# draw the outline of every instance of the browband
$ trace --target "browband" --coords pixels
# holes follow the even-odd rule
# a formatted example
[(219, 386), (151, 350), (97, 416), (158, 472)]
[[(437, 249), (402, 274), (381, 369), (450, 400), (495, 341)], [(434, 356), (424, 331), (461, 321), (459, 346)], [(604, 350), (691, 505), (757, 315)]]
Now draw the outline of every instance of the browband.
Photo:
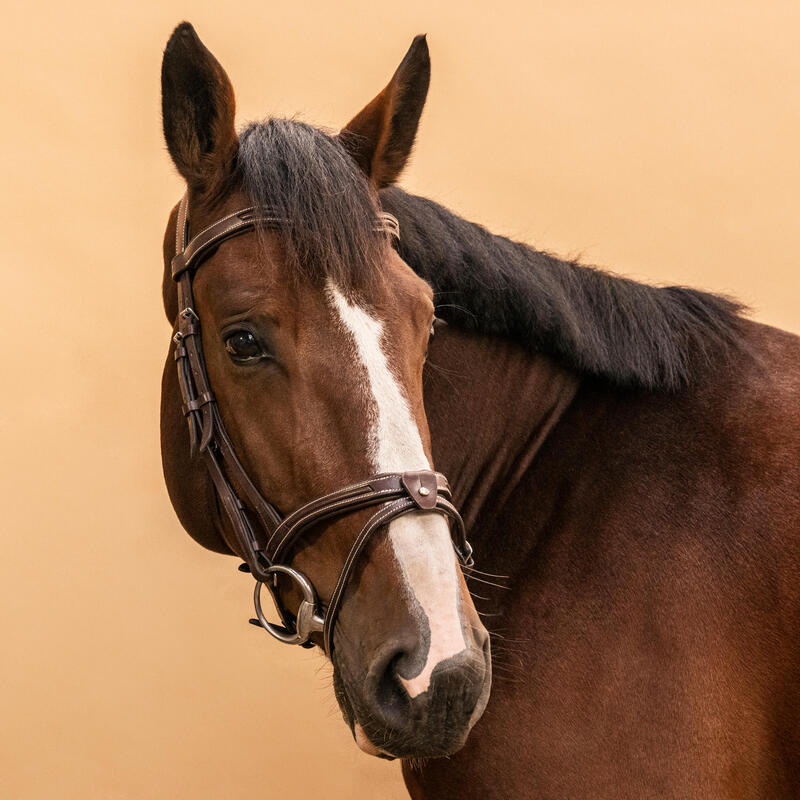
[[(182, 248), (182, 241), (176, 242), (176, 255), (172, 260), (171, 271), (173, 280), (178, 280), (183, 272), (197, 267), (212, 248), (217, 247), (220, 243), (257, 227), (273, 227), (283, 222), (282, 218), (270, 214), (268, 210), (259, 210), (255, 205), (232, 213), (215, 222), (199, 232)], [(383, 231), (399, 240), (400, 236), (399, 223), (396, 217), (386, 212), (380, 212), (378, 216), (381, 223), (378, 230)], [(179, 212), (176, 237), (186, 236), (187, 213), (188, 201), (182, 200)]]

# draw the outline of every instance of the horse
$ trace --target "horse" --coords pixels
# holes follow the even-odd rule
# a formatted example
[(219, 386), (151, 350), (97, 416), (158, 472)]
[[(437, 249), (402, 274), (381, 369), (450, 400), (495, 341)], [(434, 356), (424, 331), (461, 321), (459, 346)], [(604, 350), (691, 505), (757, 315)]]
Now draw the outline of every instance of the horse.
[[(789, 333), (750, 321), (734, 300), (689, 288), (649, 286), (560, 258), (495, 234), (397, 186), (415, 139), (429, 83), (430, 61), (425, 37), (417, 37), (386, 87), (335, 136), (299, 121), (271, 119), (236, 130), (234, 93), (226, 72), (186, 22), (169, 38), (162, 64), (163, 125), (167, 148), (188, 191), (171, 213), (164, 238), (163, 308), (175, 331), (163, 374), (161, 420), (164, 476), (177, 517), (191, 537), (211, 551), (236, 555), (256, 578), (257, 623), (286, 642), (322, 648), (333, 664), (335, 698), (359, 748), (378, 757), (399, 759), (412, 798), (790, 798), (800, 787), (800, 436), (800, 340)], [(282, 622), (270, 623), (258, 600), (264, 584), (272, 592)]]

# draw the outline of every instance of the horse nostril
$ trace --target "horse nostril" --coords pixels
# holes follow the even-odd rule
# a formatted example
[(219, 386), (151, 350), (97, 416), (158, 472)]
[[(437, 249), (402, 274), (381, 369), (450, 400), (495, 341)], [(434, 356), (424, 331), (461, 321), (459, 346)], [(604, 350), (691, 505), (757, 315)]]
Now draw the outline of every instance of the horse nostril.
[(472, 629), (475, 635), (475, 644), (487, 660), (490, 658), (491, 646), (490, 636), (488, 630), (481, 625), (478, 629)]
[(375, 658), (367, 676), (365, 698), (379, 715), (387, 718), (388, 722), (398, 725), (424, 713), (424, 709), (420, 706), (439, 701), (451, 694), (458, 697), (460, 704), (468, 704), (470, 696), (479, 690), (490, 671), (490, 639), (485, 629), (480, 629), (474, 639), (472, 645), (463, 651), (441, 662), (430, 672), (421, 672), (419, 654), (411, 647), (405, 647), (395, 644), (387, 648)]
[(408, 659), (409, 654), (401, 649), (396, 649), (389, 653), (373, 667), (373, 675), (372, 686), (375, 703), (381, 714), (398, 724), (403, 720), (408, 718), (410, 707), (410, 699), (401, 682), (399, 672), (403, 661)]

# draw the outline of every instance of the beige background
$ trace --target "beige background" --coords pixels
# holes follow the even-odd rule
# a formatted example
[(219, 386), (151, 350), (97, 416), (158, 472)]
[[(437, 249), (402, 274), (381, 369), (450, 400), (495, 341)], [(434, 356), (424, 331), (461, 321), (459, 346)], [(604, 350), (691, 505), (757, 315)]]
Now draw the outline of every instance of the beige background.
[(398, 767), (360, 755), (342, 724), (329, 685), (330, 670), (316, 654), (279, 646), (247, 625), (251, 585), (231, 560), (202, 551), (179, 528), (163, 488), (158, 449), (158, 385), (169, 331), (160, 306), (161, 238), (168, 210), (183, 191), (160, 140), (159, 80), (161, 50), (174, 24), (188, 17), (227, 69), (237, 89), (240, 121), (279, 112), (336, 128), (383, 86), (416, 32), (428, 31), (434, 77), (415, 159), (404, 183), (500, 231), (649, 281), (686, 283), (733, 293), (753, 306), (756, 318), (800, 331), (800, 155), (800, 3), (792, 2), (490, 2), (259, 2), (124, 4), (78, 0), (65, 3), (3, 5), (0, 18), (2, 206), (0, 322), (3, 531), (0, 565), (0, 796), (4, 798), (403, 798)]

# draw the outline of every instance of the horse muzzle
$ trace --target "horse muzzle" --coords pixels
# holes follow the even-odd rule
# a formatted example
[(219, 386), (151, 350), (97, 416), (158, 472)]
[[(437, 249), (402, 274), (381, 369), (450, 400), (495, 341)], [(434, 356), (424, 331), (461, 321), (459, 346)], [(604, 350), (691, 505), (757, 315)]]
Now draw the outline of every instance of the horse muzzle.
[(382, 649), (373, 660), (363, 680), (352, 682), (341, 676), (344, 691), (352, 709), (352, 727), (356, 742), (364, 752), (381, 757), (438, 757), (452, 754), (462, 748), (469, 733), (485, 709), (491, 686), (491, 659), (488, 633), (481, 627), (473, 632), (473, 639), (463, 651), (436, 664), (424, 691), (416, 693), (410, 688), (413, 684), (404, 673), (404, 664), (414, 660), (413, 654), (401, 646), (390, 646)]

